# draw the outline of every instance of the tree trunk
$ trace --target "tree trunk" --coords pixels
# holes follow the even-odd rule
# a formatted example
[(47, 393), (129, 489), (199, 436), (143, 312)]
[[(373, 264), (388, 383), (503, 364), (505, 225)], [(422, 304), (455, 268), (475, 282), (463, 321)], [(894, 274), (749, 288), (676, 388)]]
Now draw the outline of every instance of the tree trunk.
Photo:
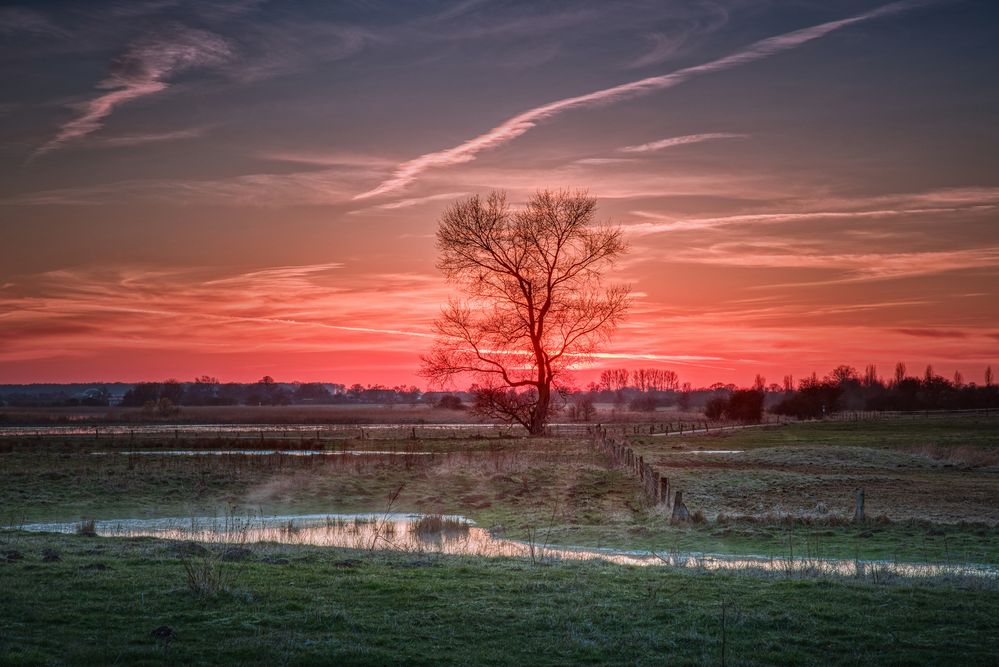
[(550, 400), (550, 386), (546, 384), (542, 384), (538, 389), (538, 401), (531, 415), (529, 433), (534, 436), (540, 436), (544, 434), (547, 423)]

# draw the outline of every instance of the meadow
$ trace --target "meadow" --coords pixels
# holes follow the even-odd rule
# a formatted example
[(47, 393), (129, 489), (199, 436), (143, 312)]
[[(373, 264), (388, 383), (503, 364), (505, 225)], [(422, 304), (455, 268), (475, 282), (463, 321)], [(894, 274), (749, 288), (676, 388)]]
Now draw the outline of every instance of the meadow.
[[(231, 589), (208, 597), (188, 591), (175, 543), (160, 539), (41, 534), (18, 529), (33, 522), (210, 516), (233, 511), (265, 515), (391, 512), (462, 515), (502, 538), (560, 545), (676, 553), (750, 554), (774, 558), (834, 558), (953, 564), (999, 565), (999, 431), (994, 417), (921, 418), (888, 422), (814, 422), (678, 436), (630, 435), (627, 440), (679, 488), (697, 521), (675, 525), (663, 507), (650, 503), (629, 471), (616, 467), (586, 438), (444, 437), (391, 440), (228, 440), (224, 438), (5, 438), (0, 441), (0, 551), (21, 555), (0, 564), (5, 623), (0, 632), (0, 658), (13, 663), (149, 661), (311, 664), (333, 659), (352, 664), (418, 663), (584, 662), (719, 664), (723, 644), (728, 664), (871, 662), (982, 664), (994, 662), (998, 591), (994, 580), (855, 578), (620, 565), (344, 549), (275, 543), (251, 544)], [(215, 455), (214, 450), (321, 449), (338, 455)], [(855, 487), (868, 493), (868, 521), (851, 522)], [(160, 624), (176, 629), (177, 637), (165, 642), (148, 636)], [(126, 453), (198, 450), (186, 456)]]

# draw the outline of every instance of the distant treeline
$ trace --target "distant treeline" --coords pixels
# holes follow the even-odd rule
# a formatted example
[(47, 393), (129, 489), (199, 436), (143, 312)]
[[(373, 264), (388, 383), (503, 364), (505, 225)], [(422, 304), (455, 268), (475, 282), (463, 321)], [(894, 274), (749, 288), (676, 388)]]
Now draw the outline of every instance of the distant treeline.
[(822, 379), (815, 374), (796, 383), (791, 376), (785, 376), (782, 383), (769, 383), (759, 374), (751, 388), (741, 388), (733, 384), (715, 384), (708, 387), (695, 389), (688, 383), (679, 384), (676, 374), (668, 371), (663, 375), (644, 370), (613, 369), (602, 372), (599, 382), (592, 383), (583, 391), (572, 393), (567, 400), (570, 417), (586, 420), (593, 414), (594, 404), (612, 402), (618, 407), (638, 411), (652, 411), (660, 407), (676, 406), (683, 410), (701, 410), (709, 418), (751, 422), (760, 421), (765, 411), (798, 418), (816, 418), (845, 410), (888, 411), (999, 409), (999, 388), (995, 385), (991, 367), (987, 368), (981, 385), (966, 381), (959, 372), (951, 380), (935, 373), (929, 365), (921, 377), (908, 376), (905, 364), (899, 362), (891, 379), (882, 379), (874, 365), (867, 366), (862, 374), (849, 365), (838, 366)]
[(771, 412), (801, 418), (812, 418), (844, 410), (899, 411), (949, 410), (999, 408), (999, 388), (995, 385), (991, 367), (986, 368), (983, 385), (965, 381), (959, 372), (949, 379), (934, 373), (932, 366), (927, 366), (922, 377), (907, 376), (905, 364), (900, 362), (896, 366), (893, 378), (886, 380), (881, 378), (872, 364), (861, 374), (851, 366), (839, 366), (821, 380), (815, 375), (801, 381), (797, 389), (786, 393), (782, 400), (771, 408)]
[(172, 380), (131, 384), (55, 385), (12, 385), (0, 386), (0, 406), (25, 407), (97, 406), (147, 407), (154, 403), (162, 410), (172, 406), (295, 405), (328, 405), (354, 403), (414, 403), (437, 397), (437, 393), (426, 395), (415, 386), (347, 385), (335, 383), (277, 383), (269, 375), (254, 383), (224, 383), (210, 376), (203, 376), (191, 382)]
[[(596, 415), (596, 404), (612, 405), (616, 409), (642, 412), (671, 407), (684, 411), (702, 411), (708, 418), (759, 422), (764, 412), (801, 418), (815, 418), (845, 410), (906, 411), (980, 409), (999, 409), (999, 388), (994, 383), (991, 367), (985, 370), (983, 385), (965, 381), (959, 372), (950, 379), (937, 375), (929, 365), (920, 377), (907, 375), (905, 364), (898, 363), (891, 378), (883, 379), (872, 364), (861, 373), (847, 365), (838, 366), (821, 379), (815, 373), (796, 384), (791, 376), (784, 376), (782, 383), (769, 383), (758, 374), (751, 388), (719, 383), (694, 389), (690, 383), (681, 383), (677, 372), (660, 369), (612, 369), (602, 372), (599, 380), (583, 388), (564, 388), (560, 391), (561, 407), (568, 418), (587, 422)], [(268, 375), (253, 383), (224, 383), (207, 375), (188, 383), (175, 380), (132, 384), (0, 385), (0, 406), (29, 407), (76, 406), (114, 406), (152, 408), (165, 417), (177, 406), (389, 404), (430, 405), (457, 410), (475, 406), (476, 392), (423, 392), (415, 386), (394, 386), (327, 383), (276, 382)]]

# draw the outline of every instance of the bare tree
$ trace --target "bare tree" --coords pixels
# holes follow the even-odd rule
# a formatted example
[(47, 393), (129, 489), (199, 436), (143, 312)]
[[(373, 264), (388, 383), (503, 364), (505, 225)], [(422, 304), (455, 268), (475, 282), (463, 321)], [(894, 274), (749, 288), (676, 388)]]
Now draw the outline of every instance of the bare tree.
[(622, 369), (606, 369), (601, 372), (599, 379), (599, 385), (605, 390), (618, 392), (627, 388), (630, 380), (631, 374), (628, 369), (620, 368)]
[(863, 385), (867, 387), (874, 387), (881, 384), (877, 371), (877, 368), (875, 364), (868, 364), (865, 369), (864, 376), (862, 382)]
[(901, 361), (896, 364), (895, 368), (894, 379), (894, 385), (897, 386), (905, 379), (906, 375), (906, 367), (905, 363)]
[(485, 199), (475, 196), (451, 205), (442, 215), (437, 234), (438, 266), (449, 282), (460, 289), (465, 298), (452, 300), (435, 323), (437, 341), (423, 360), (422, 375), (434, 384), (445, 385), (459, 376), (470, 375), (475, 383), (476, 409), (479, 413), (521, 424), (533, 435), (543, 434), (551, 409), (552, 391), (560, 386), (570, 368), (590, 356), (617, 326), (628, 306), (628, 287), (604, 285), (603, 271), (626, 251), (620, 229), (595, 224), (596, 201), (583, 193), (542, 191), (536, 194), (522, 210), (512, 212), (503, 193), (494, 192)]
[(650, 391), (653, 383), (651, 375), (654, 369), (647, 369), (641, 368), (632, 372), (635, 388), (642, 392)]
[(644, 368), (633, 371), (632, 376), (635, 388), (643, 392), (652, 392), (674, 390), (678, 385), (678, 376), (675, 371), (655, 368)]

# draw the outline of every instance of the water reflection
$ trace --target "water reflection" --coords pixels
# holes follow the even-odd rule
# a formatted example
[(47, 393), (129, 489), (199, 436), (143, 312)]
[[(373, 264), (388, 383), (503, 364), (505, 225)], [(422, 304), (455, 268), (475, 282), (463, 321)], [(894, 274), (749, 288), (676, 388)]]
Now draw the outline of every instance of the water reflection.
[[(264, 542), (471, 556), (528, 558), (534, 561), (601, 560), (629, 566), (670, 566), (710, 571), (743, 570), (793, 576), (833, 575), (881, 580), (899, 577), (970, 577), (999, 583), (999, 568), (974, 564), (931, 564), (808, 558), (792, 558), (620, 550), (557, 546), (507, 539), (495, 535), (460, 516), (393, 514), (352, 514), (263, 516), (248, 518), (219, 517), (141, 519), (96, 521), (97, 535), (131, 537), (142, 536), (213, 543), (243, 543)], [(74, 533), (79, 523), (48, 523), (22, 526), (27, 531)]]

